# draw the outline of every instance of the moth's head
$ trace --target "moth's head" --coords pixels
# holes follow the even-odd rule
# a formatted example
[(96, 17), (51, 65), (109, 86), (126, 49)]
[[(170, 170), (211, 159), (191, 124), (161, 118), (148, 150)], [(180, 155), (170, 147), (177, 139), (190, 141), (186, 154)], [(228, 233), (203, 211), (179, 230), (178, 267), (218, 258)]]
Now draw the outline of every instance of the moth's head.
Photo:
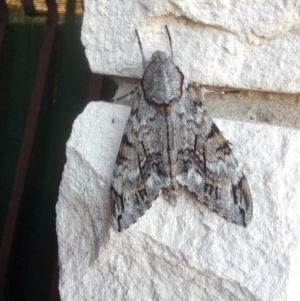
[(148, 103), (161, 104), (169, 104), (172, 100), (176, 99), (180, 99), (182, 95), (182, 88), (184, 76), (180, 70), (163, 51), (155, 51), (152, 55), (151, 59), (147, 68), (145, 72), (141, 83), (142, 85), (145, 97)]
[(149, 64), (149, 65), (154, 62), (165, 61), (171, 60), (170, 59), (167, 55), (167, 54), (161, 51), (158, 50), (156, 51), (152, 54)]

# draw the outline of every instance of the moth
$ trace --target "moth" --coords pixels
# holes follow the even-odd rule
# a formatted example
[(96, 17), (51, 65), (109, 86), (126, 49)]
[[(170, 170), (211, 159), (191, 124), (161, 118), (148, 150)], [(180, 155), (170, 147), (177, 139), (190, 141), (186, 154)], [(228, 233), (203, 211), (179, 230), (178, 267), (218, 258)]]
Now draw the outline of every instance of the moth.
[[(192, 85), (185, 87), (183, 74), (173, 62), (173, 58), (160, 51), (155, 51), (143, 75), (140, 85), (128, 95), (124, 97), (132, 104), (132, 110), (122, 140), (114, 168), (110, 192), (111, 196), (111, 215), (112, 225), (119, 232), (131, 225), (149, 209), (160, 193), (174, 206), (184, 186), (212, 210), (228, 220), (239, 225), (246, 226), (250, 223), (252, 216), (252, 199), (250, 189), (246, 179), (235, 158), (227, 140), (223, 136), (206, 110), (198, 97), (197, 87)], [(139, 35), (136, 31), (144, 65), (145, 61)], [(167, 32), (172, 52), (172, 42), (170, 34), (166, 25)]]

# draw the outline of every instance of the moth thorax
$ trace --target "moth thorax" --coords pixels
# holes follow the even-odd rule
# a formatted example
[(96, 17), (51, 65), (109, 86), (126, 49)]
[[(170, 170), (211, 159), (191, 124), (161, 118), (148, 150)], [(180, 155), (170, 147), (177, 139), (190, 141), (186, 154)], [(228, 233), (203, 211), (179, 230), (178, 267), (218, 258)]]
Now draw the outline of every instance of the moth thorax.
[(178, 100), (182, 97), (183, 75), (179, 68), (172, 63), (165, 53), (158, 51), (156, 51), (152, 56), (151, 60), (142, 80), (142, 85), (145, 97), (148, 103), (161, 104), (169, 104), (173, 100)]

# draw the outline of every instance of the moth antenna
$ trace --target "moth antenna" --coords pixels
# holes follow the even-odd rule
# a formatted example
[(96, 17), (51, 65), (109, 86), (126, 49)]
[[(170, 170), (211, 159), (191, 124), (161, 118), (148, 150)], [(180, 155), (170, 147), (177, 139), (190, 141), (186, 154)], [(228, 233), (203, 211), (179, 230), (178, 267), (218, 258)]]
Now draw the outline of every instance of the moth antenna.
[(171, 60), (174, 61), (174, 54), (173, 49), (171, 36), (167, 26), (166, 24), (165, 27), (168, 37), (170, 46), (171, 54)]
[(140, 50), (142, 58), (142, 61), (144, 72), (146, 71), (146, 67), (147, 67), (144, 53), (141, 41), (140, 42), (140, 38), (137, 30), (135, 30), (136, 35), (137, 37)]

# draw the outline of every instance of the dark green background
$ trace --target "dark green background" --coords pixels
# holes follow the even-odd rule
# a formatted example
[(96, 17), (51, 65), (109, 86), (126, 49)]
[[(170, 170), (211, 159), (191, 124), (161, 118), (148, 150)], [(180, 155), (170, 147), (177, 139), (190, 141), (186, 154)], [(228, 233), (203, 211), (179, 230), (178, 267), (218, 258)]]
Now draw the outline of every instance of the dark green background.
[[(52, 57), (32, 155), (26, 182), (17, 229), (13, 245), (7, 280), (7, 300), (26, 300), (31, 301), (49, 300), (53, 274), (57, 256), (57, 244), (55, 228), (55, 206), (58, 195), (58, 190), (65, 161), (65, 146), (71, 132), (71, 128), (74, 120), (82, 111), (86, 104), (91, 74), (80, 39), (80, 33), (82, 22), (82, 16), (72, 12), (74, 5), (69, 5), (70, 8), (65, 17), (65, 21), (58, 25)], [(25, 125), (36, 75), (36, 71), (45, 29), (45, 18), (34, 18), (25, 16), (22, 11), (10, 11), (10, 20), (8, 24), (3, 48), (0, 57), (0, 234), (2, 234), (10, 197)], [(108, 99), (113, 96), (116, 88), (111, 81), (104, 79), (101, 99)], [(73, 0), (69, 4), (75, 4)]]

